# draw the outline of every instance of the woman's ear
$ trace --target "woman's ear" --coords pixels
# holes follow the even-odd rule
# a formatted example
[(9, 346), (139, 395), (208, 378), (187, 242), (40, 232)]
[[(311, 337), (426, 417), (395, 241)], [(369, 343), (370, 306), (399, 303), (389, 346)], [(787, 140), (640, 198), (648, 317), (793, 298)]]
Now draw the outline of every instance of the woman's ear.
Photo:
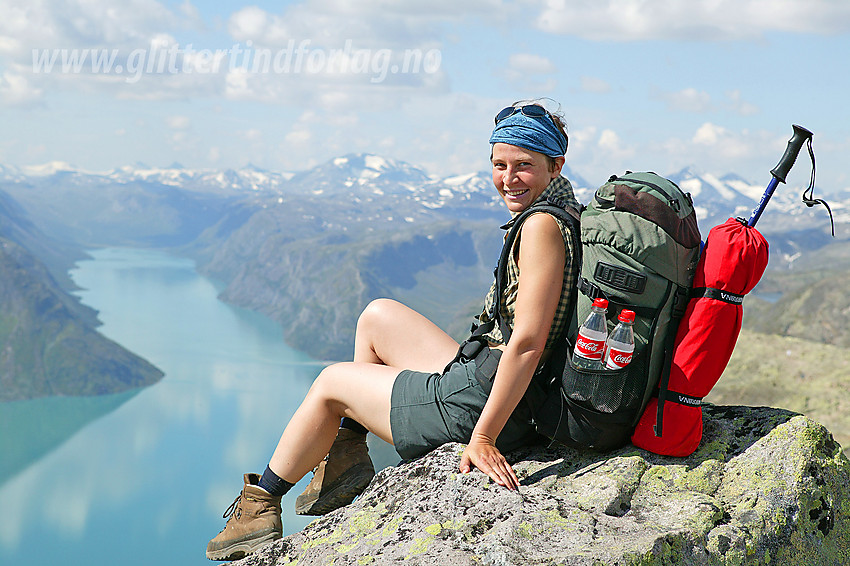
[(561, 156), (553, 158), (554, 167), (551, 172), (553, 179), (559, 176), (563, 167), (565, 163), (565, 156)]

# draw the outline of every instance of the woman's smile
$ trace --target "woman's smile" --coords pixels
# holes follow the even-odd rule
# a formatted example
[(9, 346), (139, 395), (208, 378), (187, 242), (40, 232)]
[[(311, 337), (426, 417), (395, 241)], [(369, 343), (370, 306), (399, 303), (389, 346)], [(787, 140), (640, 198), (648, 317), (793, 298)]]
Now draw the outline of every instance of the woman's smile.
[(550, 170), (548, 158), (540, 153), (504, 143), (495, 143), (493, 147), (492, 159), (493, 175), (493, 182), (497, 190), (512, 213), (520, 212), (532, 204), (544, 191), (551, 180), (559, 175), (563, 159), (556, 160), (556, 167)]

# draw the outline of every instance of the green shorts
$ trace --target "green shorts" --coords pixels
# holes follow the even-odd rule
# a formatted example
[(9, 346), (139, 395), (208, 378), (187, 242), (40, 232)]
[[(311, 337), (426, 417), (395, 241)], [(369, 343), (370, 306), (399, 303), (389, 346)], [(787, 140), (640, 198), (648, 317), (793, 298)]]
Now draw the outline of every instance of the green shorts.
[[(487, 400), (489, 391), (481, 382), (492, 381), (501, 351), (486, 347), (474, 360), (455, 361), (444, 373), (430, 373), (405, 370), (398, 375), (393, 386), (390, 417), (391, 430), (396, 451), (405, 460), (416, 458), (448, 442), (468, 443), (472, 432)], [(541, 438), (527, 416), (523, 400), (511, 416), (497, 439), (496, 446), (505, 453), (523, 446), (540, 442)]]

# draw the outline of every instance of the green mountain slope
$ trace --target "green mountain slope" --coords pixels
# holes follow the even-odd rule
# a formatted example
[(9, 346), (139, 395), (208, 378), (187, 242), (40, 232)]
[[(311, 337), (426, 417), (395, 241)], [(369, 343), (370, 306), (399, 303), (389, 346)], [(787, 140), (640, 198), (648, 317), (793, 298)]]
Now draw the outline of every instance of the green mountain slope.
[(482, 257), (495, 258), (499, 242), (497, 234), (491, 234), (482, 223), (471, 221), (465, 224), (439, 219), (426, 226), (406, 227), (402, 225), (375, 226), (372, 233), (352, 234), (353, 230), (315, 230), (298, 218), (289, 218), (266, 210), (254, 215), (228, 238), (210, 247), (215, 251), (206, 251), (210, 259), (201, 265), (204, 272), (228, 283), (220, 298), (225, 301), (263, 313), (281, 324), (286, 342), (318, 359), (342, 360), (350, 358), (357, 318), (369, 300), (381, 297), (397, 298), (418, 309), (444, 328), (464, 333), (469, 327), (468, 303), (473, 300), (480, 305), (492, 277), (492, 265)]
[(812, 271), (768, 273), (758, 287), (759, 293), (779, 297), (774, 301), (758, 300), (758, 295), (747, 300), (744, 323), (747, 328), (758, 332), (788, 336), (850, 348), (850, 326), (846, 323), (850, 310), (850, 295), (847, 291), (848, 270), (820, 269)]
[(34, 398), (53, 395), (97, 395), (125, 391), (156, 382), (163, 374), (149, 363), (100, 335), (86, 319), (79, 316), (68, 304), (73, 300), (56, 283), (43, 265), (22, 247), (8, 240), (0, 238), (0, 401)]
[(705, 400), (717, 404), (726, 404), (779, 407), (804, 414), (826, 426), (843, 447), (846, 454), (850, 454), (850, 349), (789, 337), (764, 334), (743, 330), (739, 338), (731, 360), (720, 380)]

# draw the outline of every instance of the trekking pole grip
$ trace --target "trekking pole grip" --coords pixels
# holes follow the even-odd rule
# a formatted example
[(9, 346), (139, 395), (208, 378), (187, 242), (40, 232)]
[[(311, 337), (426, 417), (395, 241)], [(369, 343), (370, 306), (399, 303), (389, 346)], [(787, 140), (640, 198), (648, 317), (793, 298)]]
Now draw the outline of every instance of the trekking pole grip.
[(793, 166), (800, 151), (804, 143), (811, 140), (813, 133), (806, 129), (798, 125), (793, 125), (793, 136), (788, 142), (785, 152), (776, 167), (770, 171), (772, 176), (771, 180), (762, 196), (758, 205), (753, 211), (747, 223), (748, 226), (754, 227), (761, 215), (766, 205), (780, 182), (785, 183), (786, 177), (788, 173)]
[(813, 136), (812, 132), (798, 125), (793, 125), (793, 137), (788, 141), (785, 152), (776, 167), (769, 172), (781, 182), (785, 183), (787, 174), (793, 166), (800, 151), (805, 142)]

